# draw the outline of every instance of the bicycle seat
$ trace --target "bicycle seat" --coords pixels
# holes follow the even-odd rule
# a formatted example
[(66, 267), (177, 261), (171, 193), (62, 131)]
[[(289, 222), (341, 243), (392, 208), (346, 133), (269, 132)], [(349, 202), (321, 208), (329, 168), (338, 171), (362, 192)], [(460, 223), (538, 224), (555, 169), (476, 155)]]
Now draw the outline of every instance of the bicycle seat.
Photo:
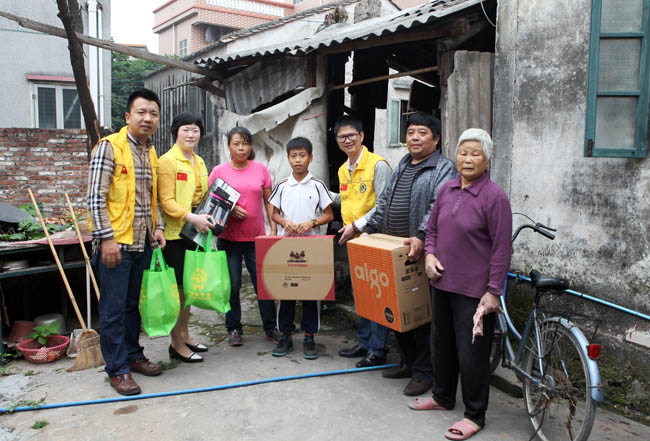
[(531, 270), (530, 275), (531, 282), (536, 291), (546, 292), (550, 290), (562, 291), (569, 288), (569, 284), (568, 280), (562, 278), (546, 277), (542, 275), (539, 271), (535, 270)]

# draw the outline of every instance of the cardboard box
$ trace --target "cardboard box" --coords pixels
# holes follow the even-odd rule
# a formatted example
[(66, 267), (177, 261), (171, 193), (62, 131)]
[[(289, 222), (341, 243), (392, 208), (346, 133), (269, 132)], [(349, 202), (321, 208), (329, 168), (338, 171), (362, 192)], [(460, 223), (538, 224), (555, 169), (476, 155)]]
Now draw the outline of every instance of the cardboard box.
[(259, 236), (255, 238), (256, 261), (258, 288), (258, 298), (264, 300), (335, 300), (333, 235), (314, 236), (291, 237), (283, 236)]
[(416, 263), (406, 261), (409, 247), (403, 244), (404, 238), (380, 234), (374, 234), (357, 238), (348, 242), (348, 252), (351, 276), (354, 293), (356, 310), (358, 315), (400, 332), (404, 332), (418, 327), (431, 321), (431, 307), (429, 281), (425, 272), (424, 256)]

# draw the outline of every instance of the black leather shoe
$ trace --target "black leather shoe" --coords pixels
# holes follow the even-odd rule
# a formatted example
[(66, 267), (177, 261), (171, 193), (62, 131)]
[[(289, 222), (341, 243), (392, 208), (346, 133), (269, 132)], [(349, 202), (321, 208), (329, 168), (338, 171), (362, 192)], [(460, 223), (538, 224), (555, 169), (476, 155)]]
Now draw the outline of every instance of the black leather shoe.
[(392, 379), (410, 378), (412, 375), (412, 371), (410, 367), (406, 365), (402, 360), (399, 365), (382, 371), (382, 377)]
[(386, 357), (379, 357), (373, 354), (368, 353), (366, 356), (356, 363), (356, 367), (358, 368), (376, 366), (384, 365), (386, 361)]
[(364, 348), (359, 344), (357, 344), (351, 348), (344, 348), (339, 351), (339, 356), (347, 358), (354, 358), (363, 357), (367, 355), (368, 349)]
[(179, 360), (186, 363), (194, 363), (203, 362), (203, 357), (193, 352), (191, 353), (189, 357), (185, 357), (180, 354), (174, 349), (172, 345), (170, 345), (168, 350), (170, 358)]
[(208, 347), (203, 344), (199, 343), (195, 344), (197, 345), (192, 345), (188, 343), (185, 343), (186, 346), (192, 351), (196, 353), (202, 352), (206, 352), (208, 351)]
[(403, 391), (404, 395), (411, 396), (418, 396), (423, 394), (427, 392), (432, 386), (432, 382), (420, 380), (420, 379), (413, 378), (406, 386)]

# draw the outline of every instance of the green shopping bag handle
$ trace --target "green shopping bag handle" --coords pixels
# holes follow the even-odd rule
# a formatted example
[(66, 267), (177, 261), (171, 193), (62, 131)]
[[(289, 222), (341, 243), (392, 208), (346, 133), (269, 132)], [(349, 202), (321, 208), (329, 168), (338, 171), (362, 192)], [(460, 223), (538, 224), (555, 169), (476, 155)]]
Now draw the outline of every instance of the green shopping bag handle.
[[(204, 234), (203, 239), (203, 252), (209, 253), (210, 252), (216, 252), (216, 250), (212, 250), (212, 239), (213, 237), (212, 233), (212, 229), (209, 229), (207, 235)], [(195, 251), (199, 251), (199, 249), (200, 245), (198, 243)]]
[(156, 268), (156, 264), (158, 261), (161, 271), (166, 271), (168, 268), (164, 259), (164, 258), (161, 247), (158, 247), (153, 250), (152, 255), (152, 259), (150, 265), (150, 271), (154, 271), (155, 273)]

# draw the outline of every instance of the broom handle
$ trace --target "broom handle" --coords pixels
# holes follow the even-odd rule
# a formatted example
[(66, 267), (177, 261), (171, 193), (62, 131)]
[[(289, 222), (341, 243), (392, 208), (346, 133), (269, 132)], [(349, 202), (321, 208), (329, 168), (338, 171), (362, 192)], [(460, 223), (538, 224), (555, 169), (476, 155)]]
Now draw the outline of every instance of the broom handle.
[(73, 208), (67, 193), (65, 193), (65, 197), (68, 205), (75, 228), (77, 235), (79, 239), (83, 255), (86, 262), (87, 267), (98, 301), (100, 300), (100, 293), (94, 274), (91, 263), (86, 250), (85, 246), (74, 212)]
[(78, 319), (83, 329), (86, 329), (86, 325), (80, 312), (78, 306), (68, 282), (67, 278), (59, 260), (58, 256), (48, 232), (44, 221), (37, 204), (30, 187), (28, 190), (31, 200), (44, 232), (56, 263), (64, 283)]

